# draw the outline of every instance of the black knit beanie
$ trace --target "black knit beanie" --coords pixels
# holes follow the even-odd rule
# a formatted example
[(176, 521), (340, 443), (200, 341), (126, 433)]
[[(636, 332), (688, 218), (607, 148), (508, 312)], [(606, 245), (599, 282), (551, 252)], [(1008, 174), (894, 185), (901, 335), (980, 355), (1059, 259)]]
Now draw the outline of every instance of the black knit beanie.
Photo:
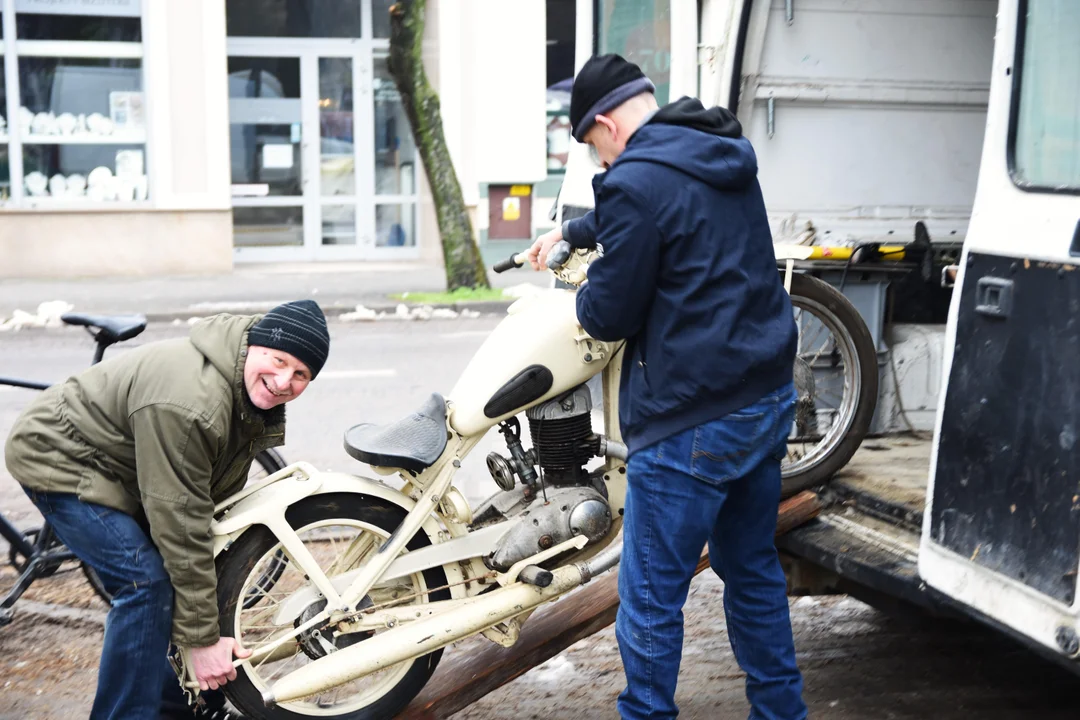
[(573, 82), (569, 115), (573, 137), (579, 142), (584, 142), (584, 135), (595, 125), (595, 115), (607, 114), (626, 101), (645, 92), (655, 92), (655, 87), (638, 66), (615, 54), (607, 54), (590, 58), (581, 69)]
[(311, 372), (313, 380), (326, 362), (329, 350), (329, 335), (325, 315), (317, 303), (312, 300), (300, 300), (282, 304), (272, 309), (250, 329), (248, 337), (249, 345), (267, 347), (289, 353), (305, 364)]

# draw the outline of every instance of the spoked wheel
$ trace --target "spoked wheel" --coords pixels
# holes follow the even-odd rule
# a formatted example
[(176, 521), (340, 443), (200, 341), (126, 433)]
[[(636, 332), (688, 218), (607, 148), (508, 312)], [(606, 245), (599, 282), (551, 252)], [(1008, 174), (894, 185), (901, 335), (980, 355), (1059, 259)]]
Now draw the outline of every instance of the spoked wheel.
[(792, 274), (791, 299), (799, 332), (798, 352), (795, 362), (794, 375), (797, 394), (796, 414), (788, 444), (788, 452), (782, 464), (783, 496), (787, 497), (807, 488), (827, 481), (850, 460), (868, 431), (876, 405), (878, 386), (877, 352), (870, 333), (858, 311), (841, 293), (823, 281), (801, 274)]
[[(327, 654), (364, 641), (374, 632), (336, 634), (337, 626), (314, 627), (255, 662), (244, 662), (238, 669), (238, 679), (225, 685), (226, 696), (247, 717), (269, 719), (327, 717), (367, 720), (393, 717), (423, 688), (441, 658), (441, 650), (387, 668), (316, 695), (266, 708), (261, 696), (277, 679)], [(309, 585), (303, 571), (290, 559), (273, 533), (261, 526), (244, 533), (218, 561), (218, 594), (222, 635), (237, 637), (245, 648), (255, 651), (289, 633), (323, 610), (326, 600), (321, 598), (302, 608), (283, 605), (290, 596)], [(288, 509), (286, 518), (308, 550), (331, 580), (338, 575), (363, 566), (407, 515), (401, 508), (378, 500), (350, 494), (330, 494), (309, 497)], [(362, 603), (375, 606), (420, 604), (450, 598), (443, 571), (435, 569), (377, 584)], [(420, 533), (407, 545), (410, 551), (429, 545), (426, 535)], [(270, 590), (257, 589), (267, 576), (278, 574)]]

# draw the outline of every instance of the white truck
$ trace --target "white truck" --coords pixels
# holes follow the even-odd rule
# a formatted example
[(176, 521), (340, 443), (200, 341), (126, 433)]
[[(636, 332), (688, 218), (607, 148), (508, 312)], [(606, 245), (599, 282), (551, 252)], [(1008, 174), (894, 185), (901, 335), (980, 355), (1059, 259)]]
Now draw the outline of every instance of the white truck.
[[(661, 103), (688, 94), (735, 110), (758, 155), (759, 174), (776, 242), (827, 248), (907, 244), (918, 236), (933, 249), (920, 269), (900, 263), (841, 264), (851, 286), (889, 288), (859, 306), (879, 343), (883, 378), (876, 431), (850, 463), (819, 491), (827, 506), (817, 519), (779, 539), (793, 593), (846, 592), (878, 605), (900, 602), (974, 617), (1080, 672), (1080, 219), (1080, 1), (1065, 0), (578, 0), (577, 66), (594, 53), (616, 51), (639, 63), (656, 82)], [(592, 206), (592, 166), (582, 145), (574, 144), (558, 206), (562, 218), (573, 216)], [(817, 261), (798, 265), (798, 270), (835, 277), (837, 264)], [(928, 433), (889, 435), (898, 427)]]

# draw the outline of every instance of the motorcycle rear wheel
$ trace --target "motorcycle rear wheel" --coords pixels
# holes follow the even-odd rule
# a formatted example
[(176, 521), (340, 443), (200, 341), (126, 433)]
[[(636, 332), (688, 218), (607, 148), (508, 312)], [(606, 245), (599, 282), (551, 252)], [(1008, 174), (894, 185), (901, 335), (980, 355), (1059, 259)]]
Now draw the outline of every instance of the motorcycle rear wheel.
[(867, 326), (858, 311), (844, 295), (827, 283), (804, 274), (794, 273), (792, 279), (790, 295), (799, 331), (799, 344), (795, 370), (795, 385), (799, 398), (787, 455), (782, 462), (782, 497), (788, 497), (808, 488), (823, 484), (848, 463), (867, 434), (876, 408), (878, 389), (878, 365), (875, 344)]

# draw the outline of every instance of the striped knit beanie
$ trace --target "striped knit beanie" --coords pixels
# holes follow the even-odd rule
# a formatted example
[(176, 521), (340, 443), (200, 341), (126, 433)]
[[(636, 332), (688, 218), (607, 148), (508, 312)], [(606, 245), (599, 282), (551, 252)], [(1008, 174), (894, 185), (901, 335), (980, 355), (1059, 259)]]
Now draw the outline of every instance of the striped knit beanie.
[(279, 350), (290, 354), (305, 364), (311, 372), (313, 380), (326, 362), (329, 351), (329, 335), (325, 315), (317, 303), (312, 300), (300, 300), (282, 304), (272, 309), (250, 329), (248, 339), (249, 345), (261, 346)]

